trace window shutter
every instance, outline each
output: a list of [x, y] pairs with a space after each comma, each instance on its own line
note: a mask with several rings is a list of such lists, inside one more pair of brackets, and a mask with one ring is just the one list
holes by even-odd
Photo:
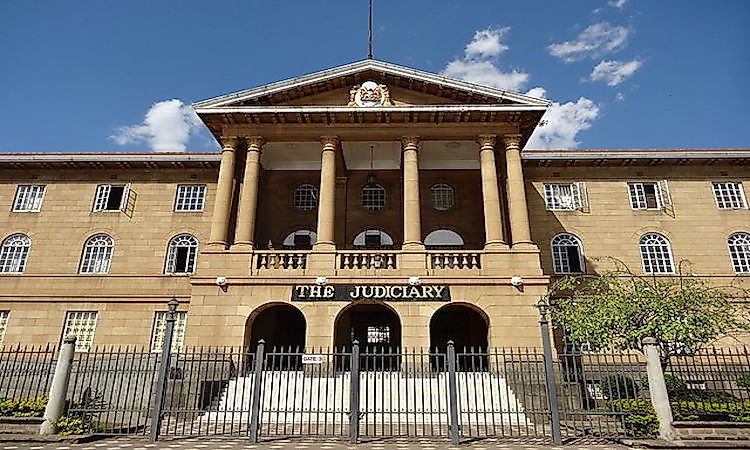
[[94, 211], [102, 211], [105, 209], [109, 195], [111, 187], [111, 185], [99, 185], [96, 190], [94, 206]]
[[669, 192], [667, 180], [660, 180], [657, 185], [659, 192], [659, 196], [662, 208], [671, 207], [672, 205], [671, 197]]
[[576, 208], [583, 212], [589, 212], [589, 205], [586, 188], [585, 182], [576, 182], [574, 185], [576, 197]]

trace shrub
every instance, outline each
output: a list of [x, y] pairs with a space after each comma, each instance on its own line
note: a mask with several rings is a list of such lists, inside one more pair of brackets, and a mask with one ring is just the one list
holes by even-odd
[[0, 400], [0, 415], [4, 416], [21, 417], [42, 417], [47, 404], [47, 397], [37, 397], [35, 398], [20, 398], [4, 399]]
[[645, 399], [620, 399], [608, 401], [608, 403], [613, 412], [622, 414], [623, 424], [627, 432], [632, 435], [638, 437], [655, 437], [658, 431], [658, 420], [652, 405], [650, 401]]
[[[669, 398], [673, 401], [678, 400], [687, 400], [688, 398], [689, 390], [685, 381], [681, 377], [670, 374], [664, 374], [664, 378]], [[644, 388], [648, 388], [648, 378], [645, 374], [641, 380]]]
[[603, 377], [600, 382], [600, 387], [605, 398], [609, 400], [629, 399], [636, 398], [640, 391], [640, 387], [636, 381], [630, 377], [620, 374], [616, 374]]
[[744, 373], [737, 378], [736, 382], [738, 386], [746, 389], [750, 389], [750, 373]]
[[57, 433], [64, 436], [69, 435], [77, 435], [91, 433], [94, 429], [92, 422], [89, 418], [82, 416], [76, 415], [74, 416], [64, 416], [54, 422], [54, 426]]

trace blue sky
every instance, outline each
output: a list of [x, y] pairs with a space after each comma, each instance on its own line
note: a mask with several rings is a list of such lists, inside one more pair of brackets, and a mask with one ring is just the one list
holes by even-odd
[[[135, 151], [168, 150], [211, 151], [216, 146], [183, 104], [362, 59], [366, 56], [367, 0], [262, 2], [258, 1], [79, 1], [72, 2], [8, 1], [0, 3], [0, 151]], [[557, 104], [534, 143], [536, 147], [595, 148], [670, 148], [749, 147], [746, 131], [750, 59], [750, 2], [743, 0], [713, 2], [628, 0], [574, 1], [423, 1], [375, 0], [375, 58], [436, 73], [446, 73], [545, 96]]]

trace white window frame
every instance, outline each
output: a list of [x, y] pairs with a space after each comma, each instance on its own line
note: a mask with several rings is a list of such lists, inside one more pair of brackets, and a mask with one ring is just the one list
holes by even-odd
[[23, 273], [25, 269], [30, 251], [31, 241], [29, 237], [22, 233], [15, 233], [6, 237], [0, 244], [0, 273]]
[[[662, 210], [666, 205], [666, 196], [663, 190], [662, 183], [655, 181], [641, 181], [637, 182], [627, 182], [631, 208], [634, 210]], [[653, 185], [654, 189], [654, 194], [656, 203], [656, 207], [648, 207], [645, 192], [645, 185]]]
[[295, 210], [302, 212], [309, 212], [314, 210], [318, 207], [319, 194], [318, 189], [314, 184], [305, 183], [296, 187], [293, 193], [293, 206]]
[[[111, 266], [111, 262], [114, 251], [114, 239], [110, 236], [104, 233], [99, 233], [91, 236], [85, 241], [82, 254], [81, 261], [79, 267], [79, 273], [84, 274], [104, 274], [108, 273]], [[106, 240], [110, 240], [108, 245], [93, 245], [94, 240]]]
[[[127, 204], [127, 200], [129, 196], [130, 188], [130, 184], [99, 184], [96, 189], [92, 211], [95, 212], [120, 212], [124, 210]], [[112, 187], [123, 187], [123, 192], [118, 209], [105, 209], [108, 202], [110, 193]]]
[[12, 212], [40, 212], [46, 191], [46, 185], [18, 185], [16, 191], [13, 204]]
[[[546, 210], [551, 211], [567, 211], [586, 210], [588, 207], [588, 201], [585, 183], [581, 182], [569, 182], [567, 183], [544, 183], [543, 187], [544, 191], [544, 197]], [[563, 198], [569, 198], [563, 202]]]
[[[197, 261], [197, 256], [199, 243], [196, 237], [187, 233], [183, 233], [175, 236], [168, 242], [167, 256], [165, 266], [165, 274], [185, 275], [194, 273]], [[185, 271], [177, 270], [176, 264], [177, 262], [177, 248], [187, 248], [188, 250], [186, 265], [187, 264], [189, 270]], [[188, 244], [190, 245], [185, 245], [188, 241], [193, 241]]]
[[[586, 273], [584, 255], [581, 240], [575, 235], [571, 233], [559, 233], [552, 238], [550, 242], [551, 247], [554, 273], [559, 274], [575, 274]], [[574, 246], [577, 248], [578, 258], [581, 271], [570, 271], [570, 261], [567, 252], [562, 249]], [[569, 243], [560, 242], [564, 240]]]
[[4, 342], [4, 337], [6, 333], [9, 321], [10, 310], [0, 310], [0, 347]]
[[439, 211], [447, 211], [451, 209], [455, 206], [455, 189], [450, 185], [446, 183], [435, 183], [430, 188], [430, 194], [432, 209]]
[[[675, 274], [675, 268], [670, 241], [667, 237], [659, 233], [653, 232], [648, 232], [641, 236], [639, 240], [639, 248], [643, 272], [649, 274]], [[659, 243], [647, 242], [649, 240], [662, 240]]]
[[86, 352], [90, 351], [94, 341], [98, 317], [98, 311], [66, 311], [65, 319], [61, 341], [67, 336], [72, 334], [77, 337], [76, 344], [76, 352]]
[[734, 269], [735, 273], [750, 273], [750, 233], [744, 232], [737, 232], [730, 235], [727, 240], [727, 244], [730, 257], [730, 261]]
[[[150, 351], [153, 353], [160, 353], [163, 348], [166, 329], [167, 319], [169, 312], [163, 311], [155, 311], [151, 334]], [[183, 347], [186, 327], [187, 315], [187, 311], [177, 311], [173, 337], [171, 348], [171, 352], [174, 353], [181, 351]]]
[[726, 210], [748, 209], [747, 199], [745, 195], [743, 183], [736, 181], [718, 181], [716, 182], [712, 182], [712, 190], [714, 194], [715, 203], [718, 209]]
[[174, 212], [200, 212], [204, 211], [205, 199], [207, 188], [206, 184], [178, 184], [176, 190], [174, 208]]

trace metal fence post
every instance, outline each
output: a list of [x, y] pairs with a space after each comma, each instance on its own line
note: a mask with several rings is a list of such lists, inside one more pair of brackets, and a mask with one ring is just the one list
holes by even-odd
[[360, 352], [358, 340], [354, 340], [352, 345], [350, 369], [350, 419], [350, 443], [356, 444], [359, 438], [360, 406], [360, 370], [359, 366], [360, 360]]
[[172, 298], [168, 303], [168, 313], [166, 319], [166, 325], [163, 343], [160, 366], [156, 381], [154, 401], [152, 411], [150, 437], [151, 442], [158, 440], [162, 421], [163, 406], [170, 363], [171, 355], [171, 349], [173, 338], [174, 328], [177, 317], [176, 313], [179, 303], [176, 298]]
[[65, 408], [67, 391], [71, 372], [75, 349], [76, 335], [65, 336], [58, 358], [48, 396], [48, 400], [44, 414], [44, 421], [40, 427], [40, 434], [44, 435], [55, 434], [54, 422], [58, 420], [63, 415]]
[[448, 372], [449, 411], [450, 419], [450, 430], [451, 440], [454, 445], [458, 445], [460, 442], [460, 430], [458, 404], [458, 390], [456, 372], [456, 356], [454, 342], [450, 339], [447, 343], [447, 352], [446, 356]]
[[552, 435], [553, 443], [557, 445], [562, 443], [561, 428], [556, 383], [554, 373], [552, 348], [549, 331], [549, 322], [547, 318], [547, 314], [549, 306], [547, 302], [542, 297], [537, 304], [540, 317], [539, 321], [543, 347], [544, 368], [546, 381], [546, 390], [551, 417]]
[[261, 410], [261, 394], [263, 379], [263, 368], [265, 356], [264, 347], [266, 342], [262, 339], [258, 341], [255, 355], [253, 384], [251, 404], [251, 416], [249, 434], [250, 439], [253, 444], [258, 442], [259, 425]]
[[659, 424], [659, 438], [670, 441], [675, 439], [676, 434], [672, 424], [673, 418], [671, 407], [660, 359], [658, 341], [654, 338], [645, 338], [642, 340], [643, 352], [646, 358], [649, 393]]

